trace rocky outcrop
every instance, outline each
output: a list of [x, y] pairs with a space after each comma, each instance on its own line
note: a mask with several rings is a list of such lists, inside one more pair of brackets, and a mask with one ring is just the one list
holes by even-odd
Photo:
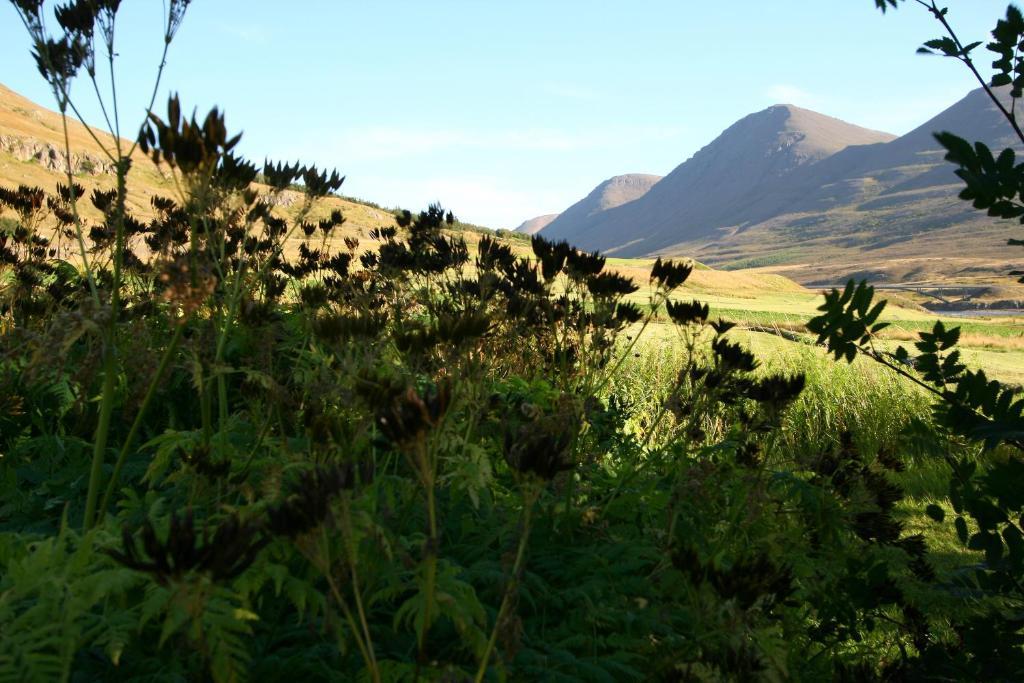
[[[19, 161], [38, 163], [48, 170], [65, 173], [67, 169], [64, 151], [46, 142], [17, 136], [0, 134], [0, 151], [9, 154]], [[98, 155], [71, 152], [71, 169], [73, 174], [94, 176], [114, 173], [114, 164], [107, 159]]]

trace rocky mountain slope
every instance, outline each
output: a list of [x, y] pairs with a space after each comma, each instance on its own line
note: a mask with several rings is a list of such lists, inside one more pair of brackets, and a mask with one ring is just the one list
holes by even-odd
[[956, 198], [960, 185], [932, 133], [947, 130], [972, 140], [984, 140], [996, 150], [1011, 145], [1007, 124], [981, 89], [899, 139], [788, 105], [775, 106], [740, 120], [636, 201], [582, 220], [570, 230], [559, 230], [555, 222], [543, 231], [544, 235], [619, 256], [686, 254], [719, 268], [763, 267], [812, 285], [837, 282], [851, 276], [865, 276], [879, 282], [915, 282], [995, 276], [1024, 262], [1024, 251], [1006, 250], [1006, 238], [1021, 235], [1018, 226], [988, 218]]
[[572, 222], [557, 220], [542, 232], [553, 239], [565, 239], [582, 247], [594, 248], [621, 256], [648, 255], [679, 242], [681, 236], [694, 237], [705, 234], [739, 205], [744, 205], [764, 187], [804, 165], [812, 164], [850, 145], [885, 142], [894, 138], [890, 135], [857, 127], [830, 117], [789, 105], [778, 105], [748, 116], [733, 124], [716, 139], [634, 201]]
[[515, 232], [531, 235], [535, 234], [544, 228], [557, 218], [559, 214], [547, 214], [529, 219], [520, 224], [514, 231]]
[[561, 213], [544, 230], [544, 234], [564, 239], [563, 235], [576, 235], [588, 225], [599, 218], [606, 211], [625, 205], [642, 197], [661, 180], [661, 176], [646, 174], [626, 174], [610, 178], [600, 184], [584, 198]]

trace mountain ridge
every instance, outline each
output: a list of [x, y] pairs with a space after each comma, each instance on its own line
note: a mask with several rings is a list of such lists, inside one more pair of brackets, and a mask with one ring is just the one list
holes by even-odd
[[513, 232], [531, 235], [535, 234], [544, 228], [561, 214], [547, 214], [528, 219], [515, 228]]
[[867, 274], [880, 281], [911, 282], [924, 277], [968, 277], [974, 268], [993, 275], [1019, 266], [1018, 253], [1005, 251], [1006, 238], [1015, 232], [1015, 225], [989, 219], [957, 198], [961, 184], [932, 133], [946, 129], [968, 139], [986, 141], [997, 151], [1014, 144], [1005, 122], [980, 88], [901, 137], [866, 129], [789, 105], [777, 105], [744, 117], [680, 165], [640, 199], [579, 222], [572, 231], [541, 230], [542, 235], [621, 257], [688, 255], [717, 268], [773, 267], [806, 284], [840, 283], [846, 276]]
[[545, 234], [573, 232], [581, 222], [585, 222], [597, 215], [639, 199], [649, 192], [662, 179], [660, 175], [632, 173], [614, 176], [601, 182], [588, 195], [565, 210], [541, 230]]
[[[563, 221], [555, 221], [540, 233], [553, 239], [565, 239], [583, 248], [598, 249], [619, 256], [648, 255], [673, 242], [675, 226], [679, 224], [703, 225], [719, 221], [718, 213], [745, 201], [752, 189], [789, 173], [800, 166], [817, 161], [853, 144], [867, 144], [892, 140], [896, 136], [848, 124], [838, 119], [790, 105], [775, 105], [744, 117], [729, 126], [714, 140], [677, 167], [643, 196], [624, 208], [620, 206], [571, 225]], [[623, 223], [643, 226], [647, 234], [623, 235]]]

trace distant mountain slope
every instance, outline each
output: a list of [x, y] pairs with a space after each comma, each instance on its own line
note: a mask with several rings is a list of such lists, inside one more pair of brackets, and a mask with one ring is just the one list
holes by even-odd
[[541, 234], [618, 256], [687, 255], [719, 268], [760, 268], [782, 273], [802, 283], [816, 285], [841, 282], [850, 277], [864, 277], [879, 282], [975, 282], [1001, 280], [1006, 271], [1024, 266], [1024, 250], [1006, 248], [1006, 238], [1022, 236], [1016, 223], [991, 219], [956, 197], [962, 186], [932, 134], [947, 130], [971, 141], [984, 140], [997, 152], [1016, 143], [999, 111], [980, 88], [913, 131], [897, 138], [787, 105], [773, 107], [740, 120], [634, 202], [592, 216], [563, 231], [554, 222]]
[[561, 213], [548, 225], [542, 229], [545, 236], [549, 236], [558, 239], [569, 239], [569, 235], [578, 235], [603, 212], [632, 202], [646, 195], [663, 177], [647, 174], [626, 174], [613, 177], [601, 183], [584, 198]]
[[[972, 140], [980, 140], [999, 149], [1013, 145], [1006, 122], [984, 92], [978, 89], [953, 106], [909, 133], [887, 144], [848, 148], [810, 167], [804, 168], [768, 187], [759, 200], [739, 212], [737, 222], [755, 224], [781, 214], [829, 210], [854, 203], [861, 211], [909, 203], [921, 197], [946, 195], [950, 185], [960, 185], [952, 165], [944, 161], [945, 152], [934, 139], [934, 132], [950, 131]], [[969, 207], [961, 202], [950, 202], [950, 206], [963, 210]], [[959, 211], [966, 216], [974, 212]]]
[[956, 197], [963, 186], [932, 134], [946, 130], [972, 141], [984, 141], [997, 151], [1019, 145], [1009, 134], [1008, 125], [983, 90], [978, 89], [913, 131], [889, 143], [847, 148], [813, 165], [798, 170], [764, 187], [750, 202], [731, 211], [715, 225], [717, 233], [696, 238], [679, 232], [677, 241], [658, 250], [663, 253], [685, 252], [717, 266], [788, 265], [787, 274], [808, 283], [834, 282], [851, 275], [866, 276], [878, 281], [912, 281], [1002, 273], [1024, 261], [1024, 250], [1006, 249], [1006, 239], [1021, 236], [1017, 224], [989, 218]]
[[559, 214], [548, 214], [528, 219], [521, 224], [513, 231], [521, 233], [532, 235], [540, 231], [557, 218]]
[[[25, 98], [0, 83], [0, 185], [15, 187], [21, 184], [41, 187], [49, 192], [53, 191], [57, 183], [66, 183], [63, 128], [60, 115]], [[88, 195], [95, 188], [113, 189], [115, 185], [112, 165], [84, 125], [70, 119], [68, 128], [75, 181], [85, 187]], [[154, 194], [175, 197], [174, 186], [141, 152], [136, 151], [129, 179], [128, 207], [137, 216], [144, 219], [153, 216], [151, 201]], [[342, 232], [347, 236], [357, 237], [374, 228], [395, 223], [393, 214], [386, 210], [336, 197], [329, 197], [312, 218], [319, 218], [335, 209], [341, 209], [346, 219]], [[87, 219], [99, 219], [87, 198], [80, 202], [80, 210]], [[285, 208], [298, 200], [299, 192], [285, 191], [278, 202]], [[114, 137], [96, 129], [96, 137], [108, 148], [114, 145]], [[131, 143], [124, 141], [125, 150]]]
[[895, 139], [892, 135], [855, 126], [836, 119], [790, 105], [777, 105], [741, 119], [636, 200], [571, 222], [566, 219], [568, 211], [541, 232], [553, 239], [565, 239], [581, 247], [600, 250], [620, 256], [634, 256], [650, 254], [682, 241], [707, 235], [732, 212], [754, 200], [761, 189], [801, 167], [828, 157], [849, 146], [885, 142]]

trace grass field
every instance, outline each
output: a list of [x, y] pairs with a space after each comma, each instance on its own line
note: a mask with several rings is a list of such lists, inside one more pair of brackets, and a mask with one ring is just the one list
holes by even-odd
[[[886, 450], [900, 454], [907, 468], [895, 478], [908, 494], [898, 507], [898, 516], [908, 532], [925, 534], [938, 573], [942, 572], [983, 560], [983, 553], [969, 550], [960, 543], [951, 524], [937, 524], [924, 513], [929, 504], [939, 504], [951, 515], [948, 499], [949, 467], [933, 454], [918, 452], [908, 436], [908, 428], [914, 420], [928, 421], [931, 410], [931, 398], [926, 392], [889, 370], [861, 357], [851, 364], [835, 361], [821, 348], [814, 346], [809, 335], [803, 344], [771, 334], [737, 328], [730, 334], [753, 351], [762, 362], [762, 372], [803, 372], [807, 378], [806, 389], [786, 413], [782, 430], [772, 455], [780, 468], [790, 467], [794, 461], [839, 447], [841, 436], [846, 431], [865, 452]], [[671, 324], [650, 325], [614, 390], [644, 404], [651, 412], [659, 404], [684, 360], [684, 344]], [[967, 347], [964, 352], [968, 363], [1006, 381], [1024, 381], [1024, 353], [1019, 349], [1007, 351]], [[998, 338], [1010, 339], [1020, 337], [1020, 325], [995, 321], [972, 324], [972, 329], [984, 328]], [[743, 320], [765, 324], [778, 319], [771, 311], [743, 311]], [[788, 313], [783, 321], [800, 317], [795, 313]]]
[[[911, 421], [929, 419], [932, 398], [914, 384], [868, 359], [859, 358], [851, 365], [833, 360], [804, 327], [824, 298], [805, 288], [781, 287], [774, 292], [768, 275], [760, 272], [726, 272], [698, 269], [676, 298], [692, 296], [710, 304], [712, 314], [738, 323], [731, 335], [755, 352], [765, 372], [804, 372], [808, 386], [788, 412], [774, 456], [786, 460], [837, 447], [842, 433], [849, 432], [864, 450], [890, 449], [903, 455], [908, 467], [897, 478], [909, 495], [899, 505], [899, 517], [908, 532], [925, 534], [937, 571], [942, 572], [983, 560], [983, 553], [968, 550], [957, 538], [952, 525], [935, 523], [924, 512], [927, 506], [936, 503], [952, 514], [948, 501], [949, 467], [938, 457], [916, 454], [906, 434]], [[939, 317], [897, 295], [882, 318], [891, 325], [882, 332], [879, 347], [892, 351], [899, 345], [911, 347], [921, 331], [930, 330], [936, 319], [962, 330], [960, 347], [966, 364], [1006, 383], [1024, 385], [1024, 318], [971, 318]], [[663, 320], [650, 326], [625, 370], [621, 393], [656, 406], [682, 363], [685, 345], [674, 326]], [[618, 260], [613, 265], [627, 272], [639, 266]], [[633, 298], [643, 300], [650, 294], [642, 289]], [[888, 292], [878, 292], [879, 298], [887, 298]]]
[[[814, 337], [806, 333], [805, 323], [817, 314], [823, 299], [821, 295], [803, 288], [774, 288], [775, 283], [766, 274], [706, 270], [694, 272], [695, 285], [687, 283], [678, 297], [685, 299], [689, 294], [710, 305], [712, 317], [721, 317], [735, 322], [760, 343], [777, 345], [779, 357], [798, 356], [804, 352], [799, 347], [814, 343]], [[1024, 318], [961, 318], [939, 315], [916, 307], [899, 297], [890, 297], [888, 292], [877, 292], [877, 298], [891, 300], [882, 318], [891, 325], [880, 333], [882, 348], [893, 348], [901, 344], [909, 346], [918, 339], [918, 332], [930, 330], [936, 320], [942, 320], [946, 327], [961, 327], [961, 347], [968, 364], [1004, 381], [1024, 384]], [[801, 338], [803, 344], [778, 337], [771, 332], [781, 332]], [[731, 276], [736, 276], [747, 288], [734, 293]], [[634, 295], [639, 300], [649, 295], [642, 291]]]

